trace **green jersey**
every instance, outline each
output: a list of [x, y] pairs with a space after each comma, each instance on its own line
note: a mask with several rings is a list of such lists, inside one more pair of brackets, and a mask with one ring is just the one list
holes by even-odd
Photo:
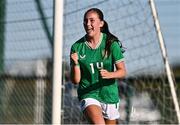
[[79, 63], [81, 72], [81, 78], [78, 89], [78, 97], [80, 100], [86, 98], [94, 98], [100, 101], [100, 102], [109, 103], [117, 103], [119, 100], [118, 90], [117, 81], [114, 79], [102, 79], [100, 75], [100, 69], [105, 69], [110, 72], [112, 72], [116, 69], [114, 69], [114, 64], [119, 62], [123, 60], [124, 58], [123, 53], [122, 55], [121, 49], [118, 42], [114, 42], [111, 44], [110, 51], [111, 51], [109, 56], [105, 55], [105, 46], [107, 35], [103, 33], [101, 33], [101, 38], [99, 43], [94, 50], [88, 44], [85, 37], [82, 38], [73, 44], [71, 48], [71, 53], [77, 52], [78, 54]]

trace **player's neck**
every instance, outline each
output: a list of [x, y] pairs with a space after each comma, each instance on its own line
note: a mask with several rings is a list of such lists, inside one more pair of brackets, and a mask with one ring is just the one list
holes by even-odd
[[99, 42], [101, 35], [101, 33], [99, 33], [97, 34], [92, 37], [88, 37], [87, 42], [91, 44], [95, 44], [95, 45], [99, 43], [100, 41]]
[[98, 47], [101, 41], [100, 37], [101, 39], [101, 33], [99, 34], [95, 35], [97, 36], [90, 37], [87, 39], [87, 43], [90, 48], [95, 49], [97, 48], [97, 45]]

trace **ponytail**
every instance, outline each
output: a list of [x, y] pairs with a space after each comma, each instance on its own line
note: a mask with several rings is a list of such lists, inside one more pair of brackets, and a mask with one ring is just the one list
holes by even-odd
[[122, 45], [122, 44], [117, 37], [110, 32], [109, 29], [107, 22], [104, 20], [104, 24], [101, 30], [101, 32], [106, 34], [107, 36], [107, 38], [105, 48], [105, 53], [104, 57], [107, 53], [108, 57], [110, 54], [110, 47], [112, 43], [116, 41], [117, 42], [118, 42], [122, 51], [123, 54], [125, 51]]
[[96, 12], [98, 15], [100, 20], [105, 22], [104, 23], [104, 24], [102, 28], [101, 27], [101, 32], [106, 34], [107, 36], [106, 44], [105, 49], [105, 54], [104, 57], [107, 53], [108, 57], [110, 54], [110, 47], [112, 43], [116, 41], [117, 42], [118, 42], [122, 51], [123, 54], [125, 51], [125, 50], [122, 45], [122, 44], [118, 39], [118, 38], [111, 33], [110, 34], [109, 28], [107, 23], [104, 19], [104, 17], [103, 13], [100, 9], [96, 8], [92, 8], [88, 10], [87, 10], [84, 15], [84, 20], [88, 12], [89, 13], [91, 11]]

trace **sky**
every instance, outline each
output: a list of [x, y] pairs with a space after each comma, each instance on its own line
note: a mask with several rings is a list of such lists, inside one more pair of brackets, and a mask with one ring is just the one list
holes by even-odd
[[157, 0], [155, 1], [158, 14], [162, 32], [166, 46], [167, 50], [167, 52], [170, 64], [174, 66], [175, 65], [180, 65], [180, 0]]
[[[50, 58], [52, 54], [51, 51], [51, 47], [47, 39], [46, 34], [42, 31], [42, 27], [41, 23], [39, 19], [39, 15], [36, 9], [36, 4], [30, 0], [13, 0], [15, 1], [8, 0], [8, 6], [6, 11], [8, 12], [7, 17], [7, 26], [6, 30], [7, 34], [6, 33], [5, 57], [7, 60], [7, 64], [13, 60], [22, 60], [27, 59], [35, 60], [39, 58]], [[162, 32], [164, 37], [165, 45], [166, 43], [167, 52], [170, 64], [174, 66], [175, 65], [180, 65], [180, 7], [180, 0], [155, 0], [156, 5]], [[51, 0], [42, 0], [43, 6], [46, 9], [45, 14], [47, 17], [49, 23], [48, 28], [49, 26], [52, 33], [52, 19], [53, 5]], [[75, 31], [76, 32], [75, 36], [68, 34], [71, 42], [73, 42], [79, 34], [83, 34], [82, 29], [82, 19], [80, 18], [77, 26], [75, 30], [70, 26], [68, 29], [70, 29], [71, 33]], [[69, 1], [69, 5], [67, 9], [67, 13], [79, 7], [86, 5], [86, 2], [79, 2], [79, 5], [78, 5], [70, 0], [66, 0], [66, 2]], [[71, 23], [74, 19], [69, 18], [65, 21], [68, 23]], [[110, 11], [106, 16], [114, 12], [115, 11]], [[126, 3], [126, 0], [122, 0], [121, 3]], [[113, 20], [114, 14], [113, 16], [108, 18]], [[91, 2], [98, 2], [96, 0], [92, 0]], [[117, 0], [113, 0], [113, 2], [120, 2]], [[67, 56], [69, 53], [69, 49], [66, 54]], [[81, 28], [78, 27], [80, 23]], [[75, 15], [81, 17], [83, 16], [77, 15]], [[122, 15], [124, 13], [121, 13], [121, 17]], [[135, 10], [138, 9], [134, 8]]]
[[[83, 33], [82, 21], [83, 15], [84, 8], [89, 7], [97, 7], [104, 11], [105, 19], [109, 23], [109, 27], [113, 34], [117, 35], [123, 43], [127, 48], [127, 51], [125, 52], [126, 62], [129, 74], [133, 74], [138, 71], [143, 72], [143, 73], [148, 71], [150, 66], [154, 68], [154, 69], [151, 68], [153, 72], [159, 70], [161, 64], [163, 67], [163, 63], [157, 61], [160, 61], [162, 56], [158, 47], [157, 36], [155, 40], [153, 37], [157, 35], [153, 35], [154, 32], [148, 32], [152, 26], [153, 28], [153, 22], [149, 23], [151, 20], [150, 10], [146, 0], [142, 1], [142, 0], [135, 0], [132, 3], [133, 6], [131, 6], [131, 0], [120, 0], [122, 1], [116, 0], [107, 0], [108, 8], [105, 0], [101, 0], [101, 4], [95, 4], [98, 2], [93, 0], [91, 2], [78, 2], [73, 4], [71, 0], [69, 0], [69, 4], [67, 1], [65, 8], [66, 15], [65, 22], [68, 27], [65, 31], [66, 32], [65, 41], [66, 47], [70, 47], [71, 44], [66, 44], [78, 40], [78, 38], [82, 37]], [[164, 37], [164, 41], [166, 45], [167, 51], [168, 56], [170, 64], [174, 66], [180, 63], [180, 53], [179, 46], [180, 48], [179, 37], [179, 23], [178, 19], [180, 15], [179, 14], [179, 10], [180, 0], [154, 0], [157, 8], [157, 12], [159, 16], [160, 26], [161, 24], [161, 30]], [[144, 9], [140, 7], [144, 1], [146, 5]], [[140, 40], [138, 39], [138, 35], [142, 36]], [[137, 23], [140, 19], [143, 22]], [[74, 13], [78, 10], [78, 14]], [[147, 21], [145, 24], [146, 18], [147, 16]]]
[[[180, 65], [180, 28], [180, 0], [154, 0], [156, 5], [158, 15], [160, 23], [161, 29], [164, 39], [165, 44], [167, 49], [167, 53], [170, 64], [174, 66], [176, 65]], [[78, 28], [76, 29], [79, 31], [75, 31], [79, 33], [79, 34], [83, 32], [78, 30], [80, 29]], [[74, 37], [72, 34], [71, 38], [76, 40], [77, 39], [72, 37]], [[70, 6], [68, 8], [69, 11], [71, 11]], [[113, 12], [111, 12], [108, 13], [111, 13], [114, 17]], [[122, 3], [125, 2], [125, 0], [122, 0]], [[73, 29], [72, 29], [69, 31], [73, 32]], [[81, 20], [77, 21], [75, 22], [80, 22]], [[79, 24], [78, 26], [75, 27], [79, 27]], [[80, 3], [83, 4], [83, 3], [84, 2]], [[76, 7], [75, 5], [74, 9]], [[107, 14], [107, 12], [104, 13]], [[78, 17], [80, 16], [78, 15], [77, 15]], [[121, 15], [123, 14], [122, 12]], [[115, 1], [117, 0], [113, 0]], [[143, 0], [145, 1], [147, 0]], [[113, 16], [112, 18], [114, 18]], [[78, 5], [77, 6], [78, 8]], [[109, 6], [110, 8], [110, 5]]]

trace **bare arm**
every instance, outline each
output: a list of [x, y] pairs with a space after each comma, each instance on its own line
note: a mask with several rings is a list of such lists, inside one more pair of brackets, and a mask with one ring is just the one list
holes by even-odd
[[76, 53], [72, 53], [70, 56], [70, 57], [72, 60], [74, 64], [71, 66], [71, 80], [74, 84], [78, 84], [80, 82], [81, 76], [80, 67], [78, 61], [78, 54]]
[[100, 70], [100, 74], [104, 80], [105, 79], [118, 78], [124, 78], [126, 75], [126, 71], [124, 62], [122, 62], [124, 61], [120, 62], [116, 64], [115, 63], [116, 69], [116, 71], [112, 72], [106, 71], [108, 70], [102, 69]]

